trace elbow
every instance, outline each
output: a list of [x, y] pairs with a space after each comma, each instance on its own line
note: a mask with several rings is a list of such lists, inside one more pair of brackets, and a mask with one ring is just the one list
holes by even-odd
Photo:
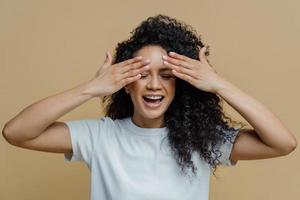
[[297, 145], [297, 140], [295, 139], [293, 139], [291, 143], [288, 145], [286, 145], [286, 147], [284, 151], [284, 155], [287, 155], [294, 151], [297, 147], [298, 143]]
[[294, 151], [297, 147], [298, 144], [297, 139], [294, 139], [294, 140], [291, 146], [291, 151], [290, 152]]
[[8, 143], [12, 144], [11, 140], [9, 139], [8, 132], [7, 124], [5, 124], [2, 130], [2, 134], [4, 138]]
[[7, 128], [7, 124], [5, 124], [2, 130], [2, 134], [5, 140], [9, 143], [10, 143], [9, 138], [8, 140], [7, 130], [8, 132]]
[[17, 146], [17, 144], [11, 137], [10, 131], [7, 124], [5, 124], [2, 130], [2, 135], [7, 142], [12, 145]]

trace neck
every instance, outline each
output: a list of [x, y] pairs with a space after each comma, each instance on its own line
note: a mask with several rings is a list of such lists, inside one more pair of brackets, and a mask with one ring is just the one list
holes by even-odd
[[163, 128], [164, 126], [163, 117], [156, 118], [152, 119], [146, 118], [140, 117], [142, 116], [133, 115], [132, 120], [137, 126], [144, 128]]

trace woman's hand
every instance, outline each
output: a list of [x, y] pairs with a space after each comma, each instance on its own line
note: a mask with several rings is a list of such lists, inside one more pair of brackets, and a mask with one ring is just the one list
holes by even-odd
[[201, 48], [199, 52], [199, 56], [200, 60], [196, 60], [183, 55], [178, 54], [174, 52], [169, 52], [169, 56], [163, 56], [164, 64], [172, 69], [172, 72], [175, 76], [188, 82], [195, 87], [199, 89], [204, 91], [216, 93], [218, 88], [222, 86], [222, 79], [217, 73], [209, 64], [206, 58], [205, 53], [207, 46]]
[[93, 97], [109, 95], [116, 92], [126, 85], [137, 80], [141, 77], [141, 73], [149, 69], [149, 65], [150, 61], [149, 60], [143, 61], [141, 56], [132, 58], [119, 63], [113, 64], [112, 66], [112, 56], [108, 51], [106, 54], [106, 59], [103, 64], [96, 73], [93, 79], [90, 80], [89, 85], [88, 94], [92, 95]]

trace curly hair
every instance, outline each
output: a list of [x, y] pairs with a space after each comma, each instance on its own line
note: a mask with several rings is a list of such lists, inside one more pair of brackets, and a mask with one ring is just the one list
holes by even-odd
[[[204, 159], [215, 172], [217, 167], [221, 163], [218, 159], [221, 152], [215, 147], [225, 140], [226, 134], [216, 127], [233, 130], [229, 123], [235, 122], [226, 116], [222, 110], [222, 100], [216, 94], [200, 90], [183, 80], [177, 78], [175, 96], [164, 115], [164, 124], [169, 130], [167, 137], [173, 154], [182, 171], [186, 173], [185, 168], [192, 168], [192, 171], [195, 175], [196, 168], [191, 158], [194, 151], [198, 152], [201, 158]], [[148, 18], [132, 31], [132, 35], [128, 40], [118, 43], [114, 57], [114, 63], [118, 63], [133, 57], [134, 53], [146, 45], [158, 45], [168, 52], [173, 51], [191, 58], [199, 60], [199, 46], [201, 49], [204, 45], [194, 29], [183, 22], [165, 15], [160, 14]], [[113, 119], [122, 119], [133, 115], [133, 104], [129, 95], [125, 91], [123, 88], [110, 96], [104, 96], [102, 103], [106, 104], [105, 109], [105, 116], [109, 116]], [[204, 55], [209, 55], [208, 49]]]

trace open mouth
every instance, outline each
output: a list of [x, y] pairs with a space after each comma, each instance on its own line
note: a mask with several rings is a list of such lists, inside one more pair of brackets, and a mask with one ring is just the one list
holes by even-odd
[[160, 106], [161, 103], [164, 98], [164, 96], [149, 96], [145, 95], [147, 96], [143, 96], [144, 101], [147, 106], [152, 107], [156, 107]]

